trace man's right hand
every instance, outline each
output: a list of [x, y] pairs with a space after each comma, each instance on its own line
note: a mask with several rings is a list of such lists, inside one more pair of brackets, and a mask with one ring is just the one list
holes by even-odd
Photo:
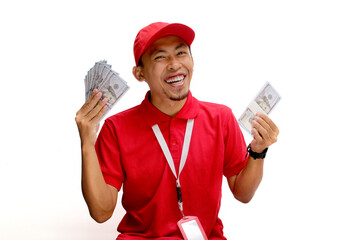
[[75, 118], [78, 128], [81, 140], [82, 162], [82, 183], [81, 181], [83, 195], [89, 209], [91, 217], [98, 222], [103, 222], [110, 218], [116, 206], [118, 190], [114, 187], [106, 183], [103, 177], [95, 149], [95, 144], [99, 127], [98, 123], [106, 111], [107, 109], [106, 103], [108, 101], [106, 97], [100, 101], [102, 93], [95, 89], [89, 98], [77, 113]]
[[99, 130], [99, 125], [98, 123], [104, 114], [106, 112], [107, 108], [106, 104], [108, 100], [105, 98], [100, 101], [102, 93], [95, 89], [89, 98], [81, 108], [76, 114], [75, 120], [77, 124], [81, 140], [82, 146], [88, 144], [92, 146], [95, 144], [97, 131]]

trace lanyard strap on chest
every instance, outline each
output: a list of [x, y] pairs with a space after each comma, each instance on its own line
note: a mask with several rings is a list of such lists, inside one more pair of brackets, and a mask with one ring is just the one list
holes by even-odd
[[176, 173], [174, 162], [172, 156], [165, 140], [158, 125], [157, 124], [153, 126], [152, 127], [154, 133], [158, 141], [167, 161], [176, 179], [178, 180], [181, 172], [185, 164], [188, 155], [191, 137], [194, 123], [194, 119], [188, 119], [186, 127], [186, 130], [183, 145], [180, 163], [179, 170], [179, 174]]

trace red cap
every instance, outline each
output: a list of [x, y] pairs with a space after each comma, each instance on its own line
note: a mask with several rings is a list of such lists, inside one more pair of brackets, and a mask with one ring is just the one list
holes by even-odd
[[140, 30], [135, 39], [134, 44], [134, 50], [135, 64], [137, 65], [142, 55], [153, 42], [162, 37], [169, 35], [174, 35], [179, 37], [185, 40], [189, 47], [193, 41], [195, 36], [195, 32], [189, 27], [183, 24], [175, 23], [156, 22], [147, 26]]

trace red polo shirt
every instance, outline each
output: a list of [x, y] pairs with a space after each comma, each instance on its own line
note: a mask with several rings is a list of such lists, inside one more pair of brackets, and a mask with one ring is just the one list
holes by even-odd
[[169, 166], [152, 129], [153, 125], [158, 124], [163, 135], [168, 145], [178, 172], [186, 126], [187, 119], [195, 119], [187, 160], [180, 176], [184, 213], [185, 215], [198, 217], [209, 239], [226, 239], [223, 235], [223, 225], [218, 216], [221, 200], [221, 191], [223, 176], [228, 177], [235, 175], [246, 165], [246, 144], [236, 119], [229, 108], [222, 105], [198, 101], [190, 93], [184, 106], [175, 117], [170, 117], [161, 112], [149, 102], [149, 92], [140, 105], [112, 116], [106, 120], [97, 139], [96, 148], [104, 178], [107, 183], [119, 189], [123, 186], [123, 194], [122, 203], [126, 213], [118, 227], [120, 234], [117, 239], [142, 239], [146, 238], [159, 239], [183, 239], [176, 223], [183, 217], [178, 207], [175, 178]]

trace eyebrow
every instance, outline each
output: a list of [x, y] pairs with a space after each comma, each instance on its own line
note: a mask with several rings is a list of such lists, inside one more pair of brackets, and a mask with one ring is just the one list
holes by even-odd
[[174, 49], [177, 50], [181, 48], [185, 48], [183, 47], [187, 48], [187, 45], [186, 45], [182, 43], [183, 44], [181, 44]]

